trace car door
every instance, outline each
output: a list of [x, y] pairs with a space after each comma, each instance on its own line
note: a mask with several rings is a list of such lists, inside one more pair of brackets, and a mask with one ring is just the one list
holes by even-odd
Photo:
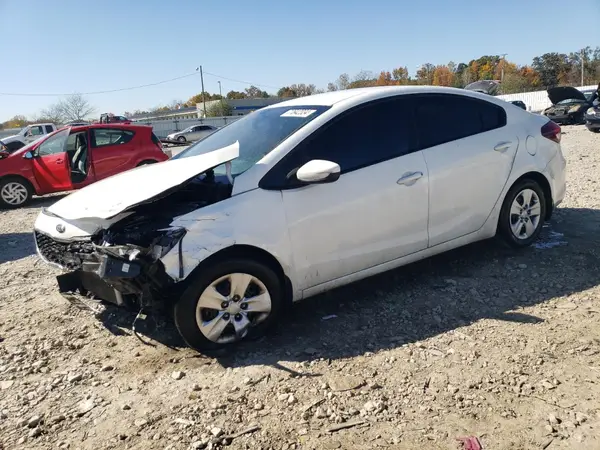
[[115, 127], [105, 128], [90, 128], [91, 159], [96, 180], [102, 179], [124, 171], [133, 168], [135, 164], [136, 145], [134, 139], [135, 132], [133, 130]]
[[509, 177], [519, 144], [518, 131], [515, 125], [507, 125], [507, 117], [505, 109], [488, 101], [460, 95], [420, 95], [417, 102], [417, 121], [420, 147], [423, 151], [429, 172], [429, 245], [433, 246], [475, 232], [483, 226], [497, 201]]
[[[294, 266], [300, 289], [306, 289], [401, 257], [425, 249], [428, 243], [427, 225], [428, 199], [427, 169], [422, 152], [414, 150], [413, 116], [407, 101], [400, 96], [356, 107], [336, 118], [309, 137], [287, 155], [273, 170], [279, 177], [293, 255]], [[303, 186], [293, 177], [285, 177], [307, 162], [315, 159], [323, 159], [338, 163], [341, 168], [341, 177], [333, 183]]]
[[197, 140], [201, 139], [202, 135], [202, 126], [199, 125], [197, 126], [192, 127], [192, 130], [189, 136], [189, 140]]
[[40, 143], [34, 151], [31, 161], [33, 174], [43, 193], [57, 192], [71, 190], [72, 186], [70, 175], [69, 159], [66, 150], [66, 143], [69, 136], [69, 128], [50, 136]]

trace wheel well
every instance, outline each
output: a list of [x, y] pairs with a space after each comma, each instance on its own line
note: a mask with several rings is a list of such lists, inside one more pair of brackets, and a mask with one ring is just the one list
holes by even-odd
[[20, 175], [6, 175], [0, 177], [0, 182], [1, 182], [7, 179], [18, 179], [24, 182], [31, 190], [32, 194], [37, 194], [35, 188], [30, 181], [26, 178]]
[[201, 262], [187, 278], [191, 278], [196, 271], [201, 272], [204, 267], [216, 264], [226, 259], [237, 258], [249, 259], [264, 264], [275, 272], [283, 284], [285, 293], [285, 299], [287, 303], [291, 303], [293, 295], [291, 280], [286, 275], [279, 261], [270, 253], [260, 248], [249, 245], [236, 244], [221, 250], [210, 256]]
[[151, 163], [155, 163], [158, 161], [154, 160], [148, 159], [150, 160], [144, 160], [139, 163], [138, 163], [137, 167], [138, 167], [145, 164]]
[[528, 172], [517, 179], [513, 185], [521, 181], [526, 179], [534, 181], [538, 183], [542, 189], [544, 193], [546, 205], [546, 215], [545, 220], [549, 220], [553, 214], [554, 205], [552, 197], [552, 193], [550, 185], [546, 177], [542, 174], [538, 172]]

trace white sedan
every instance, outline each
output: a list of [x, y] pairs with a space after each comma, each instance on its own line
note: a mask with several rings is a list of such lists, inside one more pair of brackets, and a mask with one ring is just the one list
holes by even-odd
[[491, 96], [450, 88], [420, 87], [383, 87], [340, 91], [299, 98], [263, 108], [215, 132], [168, 161], [138, 168], [103, 180], [65, 197], [40, 213], [34, 226], [38, 254], [46, 261], [66, 270], [58, 278], [60, 290], [95, 296], [107, 302], [134, 307], [144, 312], [172, 306], [177, 328], [188, 344], [202, 352], [263, 334], [294, 301], [470, 243], [497, 236], [515, 248], [530, 246], [565, 195], [565, 160], [560, 148], [561, 129], [555, 123]]

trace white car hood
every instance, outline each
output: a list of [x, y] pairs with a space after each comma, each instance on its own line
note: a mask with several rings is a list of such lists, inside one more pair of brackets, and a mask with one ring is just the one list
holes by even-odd
[[113, 176], [97, 182], [67, 196], [46, 209], [46, 212], [68, 220], [91, 218], [107, 219], [117, 215], [132, 207], [149, 200], [172, 188], [180, 185], [200, 174], [210, 169], [239, 157], [239, 141], [232, 145], [204, 154], [142, 166]]

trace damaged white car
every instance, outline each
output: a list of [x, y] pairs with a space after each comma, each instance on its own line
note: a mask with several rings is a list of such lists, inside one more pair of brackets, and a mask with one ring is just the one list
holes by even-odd
[[498, 235], [515, 247], [529, 246], [538, 236], [545, 221], [565, 195], [565, 161], [560, 148], [561, 127], [547, 119], [529, 113], [490, 96], [451, 88], [413, 87], [385, 87], [340, 91], [295, 99], [260, 109], [208, 136], [169, 161], [137, 168], [90, 185], [42, 210], [35, 223], [35, 241], [41, 258], [67, 271], [58, 277], [60, 290], [150, 312], [158, 308], [172, 308], [175, 324], [188, 345], [200, 350], [216, 348], [264, 333], [291, 302], [463, 245]]

